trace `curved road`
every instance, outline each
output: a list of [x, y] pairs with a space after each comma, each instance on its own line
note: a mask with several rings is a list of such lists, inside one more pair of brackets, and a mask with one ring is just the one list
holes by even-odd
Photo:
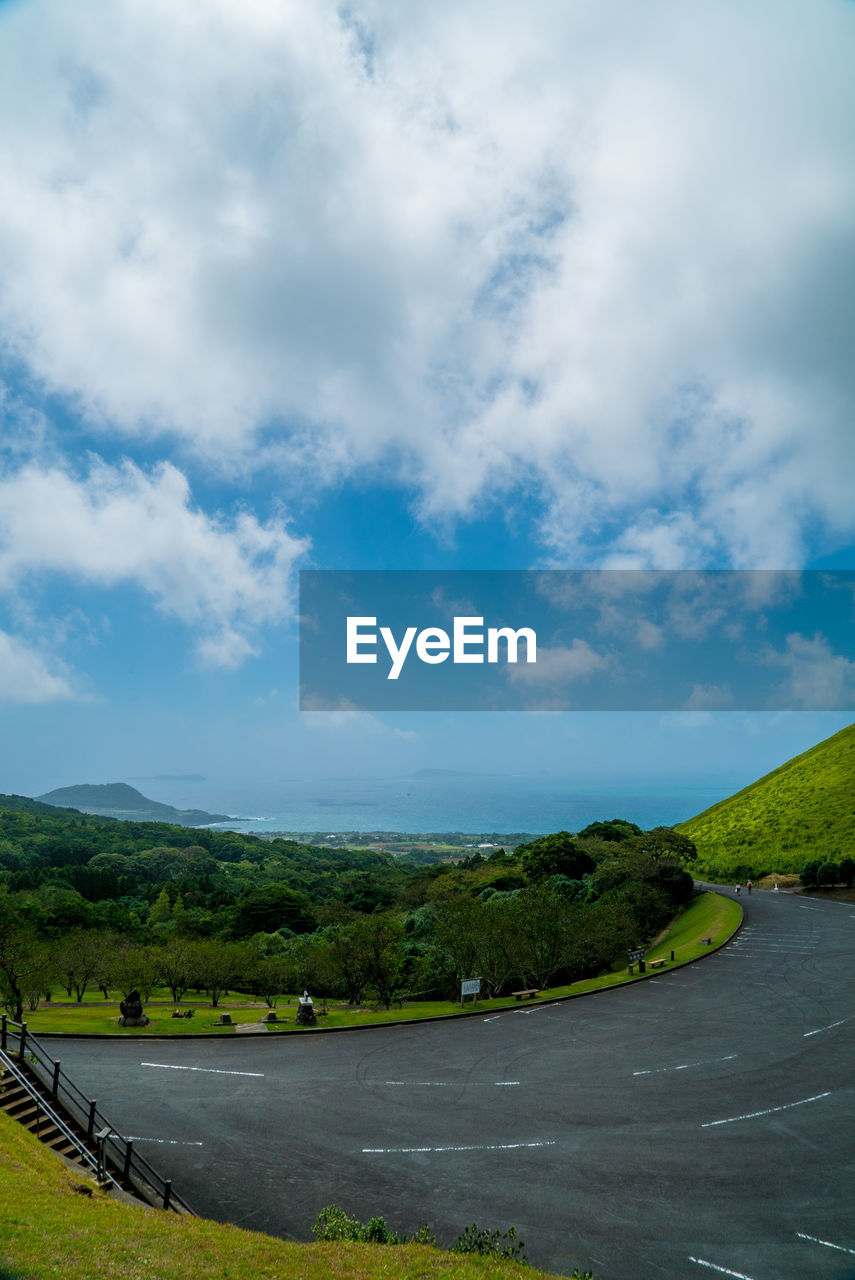
[[598, 1280], [677, 1280], [724, 1275], [759, 1280], [851, 1280], [855, 1275], [855, 1216], [851, 1207], [855, 1162], [855, 905], [760, 892], [742, 896], [746, 923], [734, 942], [708, 959], [636, 985], [557, 1005], [544, 1005], [447, 1023], [329, 1035], [184, 1041], [64, 1041], [62, 1065], [201, 1214], [283, 1236], [307, 1239], [320, 1207], [335, 1202], [362, 1218], [381, 1213], [395, 1229], [410, 1231], [426, 1220], [445, 1245], [467, 1224], [503, 1229], [515, 1224], [532, 1263], [559, 1273], [590, 1267]]

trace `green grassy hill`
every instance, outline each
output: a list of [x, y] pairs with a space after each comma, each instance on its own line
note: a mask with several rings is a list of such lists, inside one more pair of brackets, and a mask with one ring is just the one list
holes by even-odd
[[814, 859], [838, 861], [845, 856], [855, 856], [855, 725], [852, 725], [784, 764], [756, 782], [675, 828], [695, 841], [699, 857], [696, 870], [712, 879], [730, 880], [760, 877], [773, 872], [798, 872], [807, 861]]

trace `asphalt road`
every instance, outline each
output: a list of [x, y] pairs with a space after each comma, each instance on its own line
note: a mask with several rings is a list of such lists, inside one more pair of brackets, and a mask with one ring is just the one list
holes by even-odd
[[674, 1280], [719, 1275], [761, 1280], [851, 1280], [855, 1275], [855, 1081], [855, 905], [743, 890], [746, 923], [735, 942], [703, 961], [632, 986], [557, 1005], [541, 1005], [442, 1024], [298, 1037], [238, 1037], [215, 1041], [63, 1041], [62, 1066], [201, 1214], [289, 1238], [308, 1239], [318, 1210], [333, 1202], [362, 1218], [381, 1213], [398, 1231], [428, 1223], [446, 1245], [468, 1224], [519, 1231], [531, 1263], [561, 1273], [590, 1267], [597, 1280]]

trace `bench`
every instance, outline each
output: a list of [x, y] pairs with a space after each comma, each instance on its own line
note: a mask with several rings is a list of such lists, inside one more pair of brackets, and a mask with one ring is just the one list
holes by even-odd
[[193, 1008], [185, 1010], [174, 1009], [171, 1015], [172, 1018], [192, 1018], [194, 1015], [194, 1011]]
[[526, 990], [515, 991], [511, 993], [515, 997], [518, 1002], [524, 999], [532, 999], [537, 997], [540, 993], [540, 989], [524, 989]]
[[656, 969], [664, 966], [666, 963], [665, 959], [658, 959], [653, 961], [649, 961], [648, 964], [649, 968]]
[[707, 946], [712, 945], [712, 941], [713, 941], [712, 937], [707, 937], [702, 940], [702, 945]]

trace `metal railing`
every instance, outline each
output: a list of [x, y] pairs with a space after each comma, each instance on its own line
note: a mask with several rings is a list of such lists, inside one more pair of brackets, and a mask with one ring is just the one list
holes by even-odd
[[0, 1078], [4, 1081], [10, 1076], [25, 1092], [37, 1108], [36, 1136], [41, 1137], [40, 1130], [42, 1116], [49, 1125], [57, 1130], [76, 1153], [77, 1158], [94, 1172], [100, 1182], [111, 1184], [118, 1189], [119, 1185], [106, 1168], [71, 1129], [59, 1113], [50, 1106], [32, 1082], [15, 1064], [11, 1057], [0, 1049]]
[[[163, 1178], [134, 1148], [133, 1139], [127, 1139], [118, 1133], [98, 1109], [96, 1101], [88, 1098], [61, 1068], [61, 1062], [54, 1059], [28, 1029], [26, 1023], [17, 1023], [3, 1014], [0, 1018], [0, 1050], [19, 1081], [22, 1074], [14, 1065], [13, 1057], [26, 1067], [86, 1137], [88, 1143], [100, 1142], [105, 1167], [108, 1162], [123, 1181], [132, 1186], [146, 1202], [179, 1212], [193, 1214], [193, 1210], [174, 1189], [171, 1180]], [[92, 1152], [87, 1152], [89, 1164], [93, 1161]], [[40, 1105], [47, 1109], [44, 1099], [39, 1099]], [[63, 1133], [69, 1129], [65, 1123]]]

